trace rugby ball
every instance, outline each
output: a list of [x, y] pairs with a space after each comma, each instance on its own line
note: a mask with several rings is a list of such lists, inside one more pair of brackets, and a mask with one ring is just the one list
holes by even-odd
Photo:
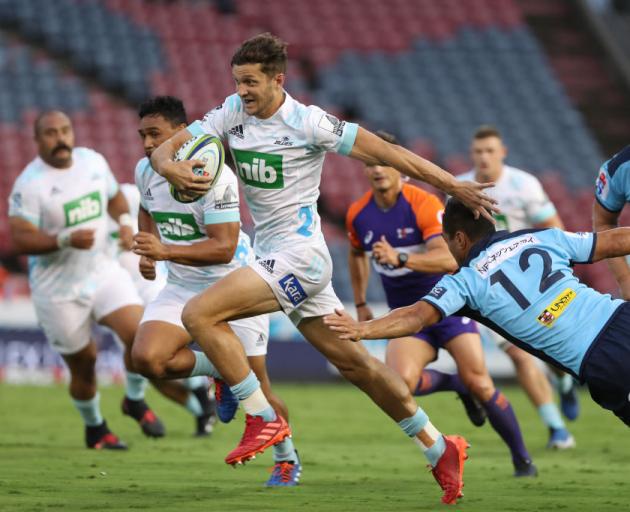
[[[211, 176], [210, 190], [218, 181], [223, 168], [224, 158], [224, 149], [222, 143], [218, 138], [208, 135], [201, 135], [190, 139], [180, 147], [175, 156], [175, 161], [192, 160], [199, 160], [204, 162], [204, 167], [194, 168], [193, 172], [198, 175]], [[177, 201], [183, 203], [190, 203], [198, 200], [205, 194], [198, 194], [180, 191], [170, 184], [170, 191], [173, 198]]]

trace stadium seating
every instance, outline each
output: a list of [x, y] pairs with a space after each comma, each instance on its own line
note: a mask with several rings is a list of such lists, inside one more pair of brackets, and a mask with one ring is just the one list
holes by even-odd
[[[363, 0], [361, 10], [351, 0], [293, 0], [238, 0], [236, 15], [222, 15], [212, 2], [158, 2], [147, 0], [27, 0], [0, 0], [0, 29], [7, 26], [18, 38], [0, 35], [0, 146], [4, 151], [7, 171], [0, 180], [0, 196], [5, 197], [17, 173], [35, 153], [29, 130], [37, 110], [59, 106], [71, 114], [80, 143], [103, 152], [120, 181], [131, 181], [133, 166], [142, 153], [136, 131], [135, 105], [150, 94], [167, 93], [183, 97], [192, 118], [197, 118], [233, 91], [228, 61], [241, 40], [267, 29], [291, 42], [289, 91], [303, 101], [316, 103], [344, 117], [348, 112], [368, 128], [383, 128], [396, 134], [409, 147], [458, 174], [470, 168], [467, 152], [471, 132], [481, 123], [495, 123], [503, 132], [510, 150], [509, 163], [539, 174], [569, 227], [588, 227], [592, 179], [603, 158], [580, 113], [572, 105], [560, 79], [573, 79], [588, 86], [596, 73], [576, 77], [574, 62], [554, 62], [553, 68], [524, 22], [521, 8], [515, 0], [390, 0]], [[338, 226], [350, 202], [360, 196], [367, 187], [360, 164], [335, 156], [328, 157], [322, 181], [322, 208]], [[345, 265], [343, 233], [331, 229], [334, 252], [339, 257], [337, 269]], [[0, 221], [0, 235], [7, 229], [4, 215]], [[335, 279], [345, 279], [348, 273], [337, 271]], [[530, 7], [545, 10], [544, 1]], [[581, 198], [579, 212], [575, 207], [575, 197]], [[347, 281], [337, 288], [349, 291]], [[246, 224], [250, 225], [249, 213], [244, 213]]]

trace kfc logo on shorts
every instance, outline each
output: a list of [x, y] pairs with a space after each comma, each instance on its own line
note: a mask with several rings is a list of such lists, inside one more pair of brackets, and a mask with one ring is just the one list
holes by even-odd
[[293, 273], [291, 273], [283, 277], [279, 282], [285, 294], [294, 306], [297, 306], [304, 301], [307, 297], [307, 295], [299, 281]]

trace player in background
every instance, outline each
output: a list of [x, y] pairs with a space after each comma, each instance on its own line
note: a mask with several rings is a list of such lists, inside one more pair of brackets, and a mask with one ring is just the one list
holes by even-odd
[[[208, 396], [208, 380], [204, 375], [183, 380], [179, 382], [168, 380], [152, 380], [151, 384], [163, 395], [186, 408], [195, 417], [195, 436], [202, 437], [211, 434], [216, 418], [214, 403]], [[139, 270], [139, 263], [140, 257], [129, 250], [124, 250], [119, 243], [117, 226], [111, 218], [109, 223], [110, 235], [110, 250], [113, 258], [117, 258], [120, 264], [130, 275], [134, 283], [135, 287], [145, 306], [154, 299], [166, 284], [166, 269], [163, 263], [156, 266], [156, 277], [152, 280], [144, 279]], [[138, 400], [144, 400], [144, 393], [135, 400], [125, 397], [122, 404], [123, 413], [130, 416], [138, 421], [146, 435], [154, 437], [160, 437], [165, 434], [165, 428], [156, 429], [155, 425], [146, 421], [146, 415], [153, 413], [138, 406]], [[133, 234], [138, 232], [138, 216], [140, 204], [140, 197], [139, 192], [135, 184], [122, 183], [120, 189], [128, 203], [131, 217], [133, 221]]]
[[[351, 245], [349, 256], [349, 267], [358, 321], [372, 320], [373, 314], [365, 299], [370, 270], [370, 259], [381, 279], [389, 307], [394, 308], [411, 305], [431, 290], [437, 281], [446, 273], [455, 271], [457, 267], [442, 236], [443, 205], [436, 196], [410, 184], [404, 184], [399, 172], [387, 166], [366, 166], [364, 170], [372, 188], [350, 207], [347, 214], [346, 225]], [[487, 416], [492, 426], [510, 448], [516, 476], [535, 476], [537, 471], [525, 446], [517, 419], [507, 398], [496, 388], [486, 369], [481, 342], [475, 322], [466, 317], [450, 317], [411, 336], [388, 340], [386, 352], [386, 364], [402, 376], [412, 395], [423, 396], [425, 389], [440, 390], [456, 390], [473, 424], [480, 427]], [[440, 348], [447, 350], [455, 360], [459, 377], [425, 368], [425, 366], [436, 359]], [[398, 143], [393, 135], [378, 131], [377, 135], [393, 145]]]
[[443, 220], [445, 239], [460, 268], [457, 273], [443, 277], [430, 292], [414, 305], [397, 309], [378, 319], [359, 323], [342, 310], [326, 317], [325, 322], [345, 340], [390, 338], [410, 335], [453, 314], [470, 316], [498, 331], [512, 342], [586, 383], [593, 400], [630, 426], [630, 375], [628, 371], [630, 367], [630, 303], [602, 294], [583, 284], [572, 274], [573, 263], [589, 263], [630, 254], [630, 228], [617, 228], [597, 233], [570, 233], [554, 228], [541, 230], [497, 231], [486, 218], [475, 220], [472, 212], [456, 199], [450, 199], [447, 203]]
[[230, 148], [255, 225], [256, 262], [233, 272], [188, 302], [182, 317], [185, 326], [195, 340], [201, 345], [240, 401], [248, 415], [245, 432], [240, 444], [225, 458], [231, 464], [250, 459], [255, 453], [268, 447], [270, 443], [258, 434], [267, 430], [283, 436], [290, 431], [265, 397], [227, 321], [281, 310], [285, 312], [305, 337], [349, 380], [365, 392], [413, 439], [417, 441], [433, 468], [433, 473], [444, 490], [443, 502], [454, 503], [461, 494], [465, 441], [462, 437], [445, 438], [431, 423], [425, 412], [420, 409], [401, 378], [359, 345], [340, 342], [323, 323], [322, 317], [341, 305], [331, 286], [332, 262], [322, 232], [316, 204], [325, 152], [332, 151], [375, 164], [387, 162], [404, 173], [430, 183], [463, 200], [483, 216], [494, 207], [482, 191], [483, 185], [459, 182], [439, 167], [406, 150], [386, 142], [355, 124], [341, 121], [315, 106], [306, 107], [295, 100], [284, 90], [287, 55], [286, 43], [271, 34], [262, 34], [245, 41], [232, 57], [231, 66], [237, 92], [199, 121], [180, 131], [154, 151], [151, 158], [154, 169], [177, 188], [191, 192], [205, 192], [208, 188], [208, 177], [193, 175], [192, 168], [201, 164], [194, 161], [173, 162], [174, 153], [191, 137], [205, 133], [218, 137]]
[[[15, 182], [9, 201], [9, 224], [12, 239], [17, 252], [29, 255], [29, 276], [33, 302], [38, 319], [52, 348], [62, 356], [70, 372], [69, 393], [85, 424], [85, 438], [88, 448], [105, 449], [126, 449], [126, 445], [109, 430], [100, 409], [95, 370], [97, 347], [91, 336], [92, 321], [96, 321], [114, 331], [125, 347], [124, 359], [127, 370], [126, 396], [132, 398], [140, 395], [146, 384], [146, 379], [132, 370], [130, 351], [137, 326], [142, 315], [142, 303], [129, 276], [108, 253], [107, 215], [118, 221], [121, 245], [131, 248], [133, 232], [127, 203], [104, 157], [89, 148], [74, 148], [74, 133], [70, 120], [65, 113], [53, 110], [42, 113], [35, 121], [34, 130], [39, 154], [23, 171]], [[151, 412], [147, 418], [150, 427], [158, 427], [155, 415]], [[143, 400], [142, 407], [151, 411]]]
[[[457, 177], [462, 180], [473, 180], [481, 183], [494, 182], [495, 186], [487, 193], [497, 200], [501, 212], [495, 215], [497, 229], [512, 231], [535, 228], [540, 229], [553, 227], [563, 229], [563, 225], [553, 204], [549, 199], [538, 179], [533, 175], [504, 163], [507, 153], [507, 149], [502, 140], [500, 132], [494, 126], [484, 125], [476, 130], [471, 142], [471, 156], [474, 166], [472, 170]], [[480, 329], [481, 333], [491, 340], [509, 356], [515, 367], [518, 380], [538, 412], [541, 419], [549, 430], [548, 448], [567, 449], [575, 447], [575, 440], [568, 430], [553, 399], [552, 388], [543, 370], [533, 356], [482, 325]], [[550, 367], [556, 378], [563, 413], [569, 420], [575, 420], [579, 413], [579, 403], [575, 382], [571, 376], [554, 368]]]
[[[626, 203], [630, 202], [630, 146], [627, 146], [601, 166], [596, 182], [595, 193], [596, 200], [593, 206], [593, 227], [595, 231], [601, 231], [617, 227], [620, 215]], [[627, 258], [621, 257], [606, 260], [619, 286], [622, 298], [630, 301], [630, 269]]]
[[[217, 404], [220, 420], [227, 422], [234, 417], [238, 401], [202, 352], [192, 351], [187, 347], [192, 340], [181, 321], [181, 314], [187, 301], [230, 272], [255, 261], [248, 236], [240, 230], [238, 183], [236, 177], [229, 167], [225, 166], [217, 183], [209, 193], [196, 201], [185, 204], [172, 199], [168, 182], [151, 168], [149, 157], [162, 142], [187, 125], [186, 113], [182, 102], [177, 98], [161, 96], [147, 101], [139, 108], [140, 132], [147, 157], [140, 160], [136, 168], [136, 183], [141, 195], [139, 214], [139, 232], [135, 237], [134, 251], [141, 256], [140, 269], [147, 279], [154, 278], [156, 262], [165, 261], [168, 268], [167, 285], [147, 307], [134, 344], [134, 361], [145, 375], [157, 378], [208, 375], [215, 378]], [[229, 323], [241, 342], [235, 349], [245, 354], [268, 399], [288, 422], [288, 410], [283, 401], [273, 392], [266, 368], [266, 356], [269, 328], [268, 315], [261, 316], [237, 320]], [[274, 465], [267, 486], [297, 486], [301, 472], [301, 462], [290, 438], [278, 436], [273, 444]]]

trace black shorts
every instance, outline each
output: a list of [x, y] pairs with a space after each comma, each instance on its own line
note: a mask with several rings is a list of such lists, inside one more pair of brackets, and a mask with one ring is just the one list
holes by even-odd
[[587, 384], [591, 395], [594, 401], [604, 408], [612, 411], [630, 426], [630, 302], [626, 302], [618, 308], [598, 337], [586, 356], [582, 366], [581, 377]]

